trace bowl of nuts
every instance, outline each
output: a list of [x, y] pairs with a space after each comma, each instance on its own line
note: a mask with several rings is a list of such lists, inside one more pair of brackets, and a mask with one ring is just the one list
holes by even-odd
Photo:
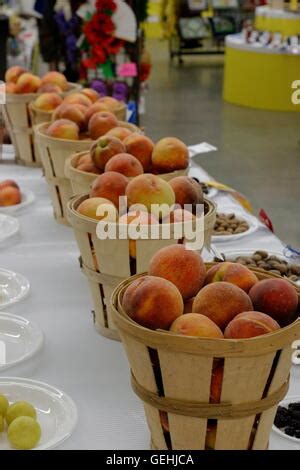
[[258, 221], [255, 217], [250, 214], [240, 212], [236, 211], [225, 211], [217, 213], [217, 217], [212, 238], [213, 242], [222, 242], [230, 240], [235, 240], [245, 236], [247, 236], [257, 230], [258, 226]]
[[244, 265], [250, 268], [261, 269], [286, 278], [297, 285], [300, 285], [300, 265], [291, 263], [290, 261], [283, 253], [260, 250], [255, 251], [253, 250], [234, 250], [230, 251], [223, 253], [226, 261], [233, 261]]

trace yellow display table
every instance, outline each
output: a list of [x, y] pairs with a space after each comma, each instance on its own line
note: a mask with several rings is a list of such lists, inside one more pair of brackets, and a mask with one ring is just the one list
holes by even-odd
[[300, 112], [300, 105], [296, 105], [292, 103], [292, 84], [295, 80], [300, 79], [300, 55], [291, 54], [274, 49], [245, 44], [241, 35], [231, 35], [226, 38], [225, 68], [224, 81], [224, 99], [231, 103], [244, 106], [268, 110], [287, 111], [296, 111]]
[[277, 32], [281, 33], [286, 36], [296, 35], [300, 34], [300, 13], [298, 12], [287, 11], [278, 9], [274, 9], [267, 6], [256, 7], [255, 16], [255, 28], [262, 31]]

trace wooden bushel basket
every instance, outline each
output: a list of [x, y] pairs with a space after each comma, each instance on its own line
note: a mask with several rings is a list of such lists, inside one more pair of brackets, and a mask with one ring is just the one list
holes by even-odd
[[[100, 175], [83, 171], [76, 168], [78, 161], [86, 152], [81, 152], [83, 153], [76, 154], [70, 157], [66, 162], [65, 173], [68, 177], [70, 179], [74, 195], [75, 194], [83, 194], [89, 192], [94, 180]], [[188, 169], [184, 170], [180, 170], [169, 173], [156, 175], [165, 180], [168, 181], [178, 176], [187, 176], [188, 172]], [[127, 124], [128, 127], [133, 125]]]
[[[267, 450], [271, 430], [278, 404], [287, 393], [292, 354], [292, 343], [300, 337], [300, 320], [273, 333], [245, 340], [209, 339], [183, 336], [160, 330], [155, 331], [144, 328], [133, 321], [127, 316], [122, 308], [122, 299], [125, 290], [139, 275], [123, 282], [112, 295], [111, 305], [113, 320], [117, 327], [130, 363], [133, 390], [143, 402], [146, 416], [151, 435], [151, 445], [153, 449], [162, 450], [249, 450]], [[212, 377], [212, 368], [214, 361], [224, 361], [224, 372], [222, 384], [221, 400], [219, 404], [210, 404], [210, 392]], [[255, 272], [260, 279], [272, 278], [269, 273]]]
[[[26, 166], [41, 166], [40, 158], [35, 141], [33, 127], [35, 124], [35, 120], [32, 120], [32, 115], [29, 108], [30, 103], [36, 99], [39, 94], [38, 93], [20, 94], [12, 94], [6, 93], [6, 104], [2, 105], [1, 106], [5, 121], [6, 126], [9, 132], [15, 149], [17, 162]], [[82, 87], [78, 84], [69, 83], [69, 90], [64, 95], [68, 94]], [[49, 122], [51, 119], [51, 114], [47, 116], [48, 120], [42, 122]], [[43, 119], [47, 119], [45, 115]]]
[[59, 139], [48, 137], [45, 133], [49, 123], [41, 124], [35, 127], [35, 131], [36, 139], [45, 175], [53, 205], [55, 218], [59, 223], [68, 224], [66, 216], [66, 207], [69, 200], [73, 195], [73, 193], [70, 181], [65, 175], [65, 163], [68, 157], [75, 153], [89, 150], [93, 142], [92, 140], [77, 140], [79, 141]]
[[[96, 232], [98, 221], [80, 215], [76, 209], [88, 196], [82, 195], [73, 197], [68, 204], [68, 220], [74, 230], [75, 237], [81, 254], [82, 268], [88, 279], [94, 303], [96, 330], [105, 336], [116, 339], [118, 335], [112, 317], [110, 299], [113, 291], [120, 283], [134, 274], [143, 272], [148, 269], [149, 263], [154, 254], [163, 247], [181, 242], [172, 231], [170, 239], [156, 239], [136, 240], [136, 259], [130, 258], [130, 241], [126, 239], [110, 239], [102, 240], [98, 238]], [[213, 202], [206, 200], [207, 213], [204, 218], [204, 235], [205, 245], [209, 246], [216, 218], [216, 207]]]

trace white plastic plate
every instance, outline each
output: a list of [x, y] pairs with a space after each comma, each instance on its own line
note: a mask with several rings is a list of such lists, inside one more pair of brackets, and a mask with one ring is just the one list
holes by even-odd
[[0, 310], [1, 310], [13, 304], [18, 302], [27, 296], [30, 290], [30, 286], [29, 282], [26, 278], [21, 275], [5, 269], [0, 268]]
[[[77, 409], [75, 404], [71, 398], [63, 392], [47, 384], [29, 379], [19, 378], [0, 377], [0, 393], [6, 396], [10, 404], [17, 401], [27, 401], [33, 405], [37, 412], [37, 419], [41, 427], [41, 439], [35, 450], [40, 450], [53, 449], [70, 437], [77, 423]], [[7, 438], [7, 433], [3, 432], [0, 436], [0, 450], [10, 450], [11, 447]]]
[[241, 238], [248, 236], [253, 233], [258, 229], [259, 225], [258, 219], [250, 214], [236, 210], [235, 208], [231, 208], [225, 207], [227, 208], [220, 208], [219, 213], [224, 214], [235, 213], [236, 217], [242, 220], [247, 222], [249, 226], [248, 230], [242, 233], [229, 235], [212, 235], [212, 241], [213, 243], [230, 241], [234, 241]]
[[22, 197], [22, 203], [11, 206], [0, 206], [0, 211], [1, 213], [10, 214], [14, 213], [23, 209], [32, 204], [35, 200], [35, 196], [33, 192], [31, 191], [25, 191], [21, 193]]
[[24, 318], [14, 315], [8, 313], [0, 312], [0, 372], [13, 366], [23, 362], [32, 357], [40, 350], [43, 344], [43, 334], [37, 325]]
[[0, 214], [0, 242], [2, 242], [7, 239], [15, 235], [20, 230], [20, 226], [19, 221], [15, 218], [12, 217], [5, 214]]
[[[282, 438], [298, 443], [300, 447], [300, 439], [297, 438], [293, 436], [289, 436], [287, 435], [273, 424], [273, 426], [272, 428], [274, 432], [282, 437]], [[282, 401], [279, 405], [282, 406], [287, 407], [287, 406], [289, 403], [300, 402], [300, 395], [298, 396], [292, 396], [288, 397]]]

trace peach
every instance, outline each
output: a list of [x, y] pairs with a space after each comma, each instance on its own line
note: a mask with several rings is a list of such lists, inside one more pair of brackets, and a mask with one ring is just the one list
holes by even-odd
[[119, 205], [119, 197], [124, 196], [128, 182], [128, 179], [123, 175], [119, 173], [115, 172], [107, 172], [97, 177], [92, 186], [90, 194], [90, 197], [99, 197], [104, 198], [110, 200], [118, 209]]
[[283, 279], [266, 279], [258, 282], [250, 290], [249, 295], [253, 303], [254, 309], [269, 315], [281, 325], [285, 325], [291, 321], [292, 321], [297, 311], [298, 305], [298, 297], [297, 292], [293, 285]]
[[41, 84], [41, 79], [38, 77], [30, 73], [22, 73], [24, 74], [20, 75], [17, 81], [16, 86], [16, 93], [21, 94], [36, 93], [39, 88]]
[[86, 162], [80, 163], [77, 167], [78, 170], [81, 171], [89, 173], [98, 174], [98, 175], [102, 174], [101, 170], [100, 170], [94, 165], [92, 161], [90, 162]]
[[227, 326], [224, 333], [224, 337], [230, 339], [234, 339], [249, 338], [258, 336], [273, 332], [281, 328], [280, 327], [279, 324], [272, 318], [270, 316], [260, 312], [252, 311], [244, 312], [236, 316]]
[[42, 77], [42, 85], [49, 84], [51, 84], [56, 85], [60, 87], [62, 91], [67, 91], [69, 87], [66, 77], [62, 74], [56, 71], [51, 71], [47, 73]]
[[[120, 217], [119, 222], [120, 225], [124, 224], [129, 225], [134, 225], [138, 226], [143, 225], [160, 224], [157, 218], [147, 212], [139, 211], [132, 211]], [[129, 250], [131, 258], [136, 259], [136, 240], [129, 240]]]
[[132, 282], [126, 290], [122, 301], [122, 305], [127, 315], [142, 326], [152, 329], [168, 329], [175, 320], [183, 314], [183, 301], [180, 293], [176, 286], [166, 279], [149, 276], [143, 276]]
[[105, 104], [102, 104], [98, 102], [96, 102], [94, 103], [86, 109], [86, 114], [85, 116], [88, 122], [90, 122], [89, 121], [93, 115], [99, 112], [104, 112], [109, 111]]
[[80, 93], [81, 93], [88, 97], [92, 102], [93, 103], [95, 103], [99, 98], [100, 97], [99, 93], [95, 90], [91, 88], [85, 88], [80, 91]]
[[180, 176], [175, 178], [174, 178], [169, 182], [174, 191], [176, 199], [176, 204], [179, 204], [182, 208], [186, 205], [190, 205], [194, 206], [198, 204], [203, 204], [204, 201], [202, 188], [200, 184], [196, 182], [193, 178], [186, 176]]
[[69, 104], [82, 104], [83, 106], [88, 107], [92, 105], [92, 102], [87, 96], [83, 94], [78, 92], [74, 92], [66, 96], [64, 100], [64, 103]]
[[15, 83], [11, 82], [7, 83], [6, 82], [5, 89], [6, 93], [11, 94], [15, 94], [17, 89], [17, 87]]
[[129, 207], [136, 204], [144, 206], [148, 212], [152, 212], [155, 216], [164, 218], [170, 211], [175, 202], [175, 195], [172, 189], [168, 183], [157, 176], [150, 174], [143, 174], [132, 179], [129, 183], [126, 191], [126, 195], [128, 198]]
[[[77, 209], [77, 212], [89, 218], [97, 220], [104, 220], [112, 222], [116, 222], [118, 217], [118, 213], [115, 207], [111, 201], [107, 199], [99, 197], [90, 198], [85, 200], [81, 203]], [[98, 210], [101, 206], [101, 211]]]
[[149, 267], [149, 275], [165, 278], [174, 284], [179, 290], [184, 300], [186, 300], [197, 295], [204, 283], [206, 272], [205, 265], [200, 255], [196, 252], [188, 249], [183, 245], [178, 244], [165, 247], [158, 251], [151, 259]]
[[8, 83], [12, 83], [16, 84], [18, 80], [18, 79], [22, 74], [27, 73], [27, 70], [24, 68], [20, 66], [13, 66], [8, 69], [5, 74], [5, 81]]
[[225, 262], [217, 264], [208, 270], [206, 277], [205, 284], [209, 284], [222, 281], [231, 283], [236, 285], [246, 292], [248, 293], [251, 288], [258, 282], [258, 278], [252, 271], [242, 264], [229, 262]]
[[114, 114], [108, 112], [98, 112], [92, 115], [91, 119], [89, 121], [89, 132], [93, 141], [104, 135], [110, 130], [118, 125], [118, 121]]
[[223, 331], [231, 320], [240, 313], [252, 310], [252, 303], [248, 295], [241, 289], [233, 284], [226, 282], [220, 282], [216, 283], [210, 284], [201, 289], [195, 298], [193, 305], [193, 313], [200, 313], [208, 317], [218, 325], [221, 329]]
[[210, 395], [210, 403], [216, 404], [220, 402], [221, 398], [222, 386], [224, 372], [224, 368], [222, 364], [218, 364], [220, 365], [215, 365], [213, 366], [211, 382]]
[[190, 336], [205, 338], [212, 338], [223, 339], [224, 337], [222, 332], [218, 326], [206, 316], [196, 313], [186, 313], [176, 319], [170, 327], [170, 331], [183, 335]]
[[152, 164], [158, 171], [163, 172], [171, 172], [176, 170], [185, 169], [189, 166], [189, 151], [186, 145], [180, 140], [176, 138], [172, 137], [167, 137], [160, 140], [155, 146], [153, 150], [152, 157]]
[[169, 425], [168, 414], [166, 412], [159, 410], [160, 420], [163, 431], [164, 432], [169, 433]]
[[206, 429], [206, 434], [205, 449], [208, 450], [213, 450], [215, 449], [216, 439], [217, 429], [217, 425], [213, 423], [214, 424], [210, 424], [208, 421], [207, 431]]
[[196, 217], [190, 212], [186, 210], [182, 209], [176, 209], [170, 213], [165, 219], [163, 219], [162, 223], [180, 223], [185, 222], [192, 221], [196, 220]]
[[20, 189], [18, 184], [13, 180], [7, 179], [9, 180], [5, 180], [1, 182], [0, 183], [0, 190], [1, 190], [7, 187], [13, 187], [19, 189]]
[[85, 163], [92, 163], [92, 161], [91, 156], [89, 152], [85, 153], [79, 157], [77, 161], [75, 166], [77, 167], [79, 165]]
[[133, 133], [131, 130], [125, 127], [118, 126], [110, 130], [106, 135], [113, 136], [118, 138], [122, 141], [123, 141], [129, 136]]
[[0, 190], [0, 206], [11, 206], [19, 204], [22, 202], [22, 198], [21, 193], [19, 189], [13, 186], [7, 186]]
[[80, 129], [80, 130], [84, 130], [87, 126], [87, 122], [85, 116], [85, 107], [81, 105], [77, 104], [68, 104], [64, 103], [58, 108], [53, 116], [54, 121], [57, 117], [60, 119], [66, 119], [71, 121], [77, 124]]
[[112, 157], [125, 151], [125, 147], [121, 141], [115, 137], [103, 136], [96, 141], [91, 148], [91, 158], [94, 163], [99, 169], [104, 170], [106, 165]]
[[45, 83], [40, 86], [38, 90], [38, 93], [55, 93], [62, 94], [63, 92], [63, 90], [57, 85], [49, 83]]
[[57, 108], [61, 104], [63, 100], [59, 94], [55, 93], [44, 93], [37, 97], [37, 99], [33, 102], [34, 106], [38, 109], [47, 111], [51, 111]]
[[136, 158], [129, 154], [125, 153], [121, 153], [116, 155], [109, 160], [105, 167], [105, 171], [115, 171], [123, 174], [128, 177], [134, 177], [143, 174], [144, 172], [143, 168], [140, 162]]
[[46, 132], [47, 135], [54, 138], [69, 140], [78, 140], [79, 138], [79, 127], [73, 122], [69, 120], [65, 119], [61, 119], [52, 123], [48, 128]]
[[107, 96], [99, 99], [99, 102], [106, 105], [111, 112], [112, 110], [112, 112], [120, 108], [120, 107], [122, 103], [113, 97]]
[[154, 145], [153, 141], [149, 138], [143, 135], [136, 133], [131, 133], [124, 141], [126, 148], [127, 153], [131, 154], [139, 160], [143, 166], [144, 171], [148, 171], [151, 167], [151, 158]]

